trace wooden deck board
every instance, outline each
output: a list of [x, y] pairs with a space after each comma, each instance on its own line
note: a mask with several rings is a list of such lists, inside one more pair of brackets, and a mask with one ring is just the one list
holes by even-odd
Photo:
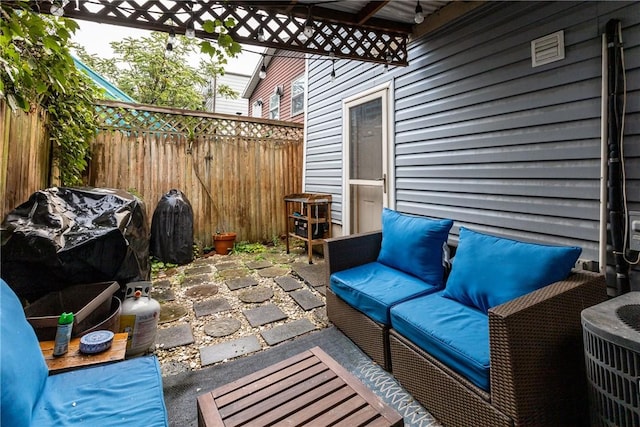
[[273, 374], [290, 368], [291, 366], [306, 360], [311, 364], [317, 363], [317, 361], [313, 360], [314, 355], [308, 351], [306, 351], [283, 361], [277, 363], [266, 368], [241, 378], [233, 382], [227, 384], [216, 389], [211, 392], [213, 396], [217, 399], [222, 396], [258, 381]]
[[266, 377], [256, 382], [257, 386], [247, 385], [223, 396], [216, 399], [217, 407], [222, 408], [230, 404], [245, 405], [251, 405], [262, 400], [266, 397], [273, 395], [294, 386], [327, 370], [326, 366], [320, 364], [316, 364], [301, 372], [293, 372], [291, 376], [285, 371], [280, 371], [275, 375]]
[[321, 377], [316, 377], [320, 383], [316, 384], [314, 380], [295, 388], [293, 388], [284, 393], [264, 401], [259, 404], [245, 409], [242, 418], [234, 416], [227, 418], [222, 415], [226, 425], [229, 420], [230, 425], [235, 425], [236, 421], [248, 422], [250, 420], [254, 420], [258, 425], [262, 424], [263, 426], [301, 410], [316, 400], [328, 395], [338, 387], [340, 380], [336, 378], [331, 379], [330, 375], [326, 373]]
[[314, 419], [310, 425], [319, 427], [323, 426], [334, 425], [349, 415], [357, 411], [362, 408], [367, 406], [367, 402], [362, 397], [357, 394], [353, 394], [349, 399], [341, 402], [339, 404], [332, 407]]
[[81, 353], [79, 349], [80, 343], [80, 338], [75, 338], [70, 341], [67, 353], [61, 356], [53, 357], [53, 351], [56, 341], [42, 341], [39, 343], [41, 350], [51, 374], [87, 366], [124, 360], [126, 349], [128, 333], [119, 333], [114, 335], [113, 343], [108, 350], [94, 354], [87, 354]]
[[299, 411], [290, 415], [286, 421], [292, 425], [308, 425], [314, 421], [314, 419], [325, 411], [329, 410], [343, 401], [353, 396], [353, 390], [348, 387], [342, 387], [324, 398], [313, 403], [306, 407], [304, 411]]
[[298, 426], [358, 425], [367, 426], [399, 426], [403, 425], [401, 416], [377, 397], [356, 378], [318, 347], [311, 349], [202, 395], [197, 398], [199, 427], [229, 427], [238, 425], [263, 427], [271, 425]]
[[269, 411], [276, 407], [283, 411], [288, 407], [295, 406], [297, 402], [295, 399], [305, 396], [305, 393], [325, 387], [326, 388], [335, 389], [335, 384], [326, 385], [328, 381], [337, 380], [331, 376], [331, 372], [325, 372], [310, 379], [305, 383], [301, 383], [282, 392], [257, 402], [253, 405], [235, 405], [218, 408], [223, 419], [236, 419], [239, 415], [235, 414], [243, 413], [247, 420]]

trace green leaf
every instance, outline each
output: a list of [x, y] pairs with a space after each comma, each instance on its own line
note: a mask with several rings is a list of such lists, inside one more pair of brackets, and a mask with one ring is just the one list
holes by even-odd
[[55, 37], [51, 36], [47, 36], [43, 38], [43, 43], [46, 48], [51, 50], [58, 51], [60, 48], [59, 40]]
[[23, 109], [21, 110], [27, 111], [31, 108], [28, 102], [23, 98], [20, 95], [11, 93], [7, 95], [7, 99], [10, 106], [12, 110]]
[[45, 82], [41, 80], [40, 80], [36, 82], [36, 92], [39, 93], [43, 93], [47, 90], [48, 86], [49, 85]]
[[208, 20], [204, 22], [202, 26], [203, 30], [209, 33], [214, 33], [215, 31], [216, 26], [212, 20]]
[[[242, 52], [242, 46], [238, 43], [234, 41], [230, 46], [229, 50], [233, 57], [234, 56], [235, 56]], [[225, 62], [226, 64], [226, 59]]]
[[230, 46], [233, 42], [233, 41], [232, 37], [227, 34], [220, 34], [219, 38], [218, 39], [218, 44], [223, 47], [225, 48], [230, 47]]
[[203, 53], [208, 54], [212, 56], [216, 54], [217, 53], [217, 49], [213, 47], [213, 46], [210, 42], [206, 41], [202, 41], [200, 45], [202, 54]]

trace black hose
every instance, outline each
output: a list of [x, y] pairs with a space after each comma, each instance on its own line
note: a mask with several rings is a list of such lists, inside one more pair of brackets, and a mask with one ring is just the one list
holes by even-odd
[[626, 237], [624, 233], [625, 209], [623, 191], [623, 177], [621, 153], [622, 130], [622, 120], [624, 88], [621, 51], [622, 47], [619, 35], [619, 20], [611, 19], [606, 25], [606, 35], [608, 58], [608, 86], [607, 90], [608, 98], [608, 183], [610, 232], [612, 249], [614, 257], [616, 276], [616, 287], [619, 295], [630, 291], [629, 265], [624, 256], [624, 241]]

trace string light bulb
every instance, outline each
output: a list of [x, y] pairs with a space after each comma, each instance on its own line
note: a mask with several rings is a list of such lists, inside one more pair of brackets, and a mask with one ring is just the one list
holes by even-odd
[[303, 30], [303, 34], [309, 39], [313, 36], [315, 30], [314, 29], [313, 23], [311, 19], [309, 18], [308, 18], [305, 23]]
[[424, 20], [424, 17], [423, 10], [418, 0], [417, 3], [415, 10], [414, 22], [417, 24], [421, 24]]
[[172, 51], [175, 43], [175, 31], [172, 29], [171, 29], [169, 34], [168, 41], [166, 46], [166, 50], [170, 52]]
[[303, 33], [306, 38], [309, 39], [313, 36], [315, 31], [312, 19], [311, 18], [311, 7], [309, 7], [308, 11], [308, 15], [303, 28]]
[[335, 59], [333, 59], [332, 62], [332, 68], [330, 76], [331, 82], [334, 82], [336, 78], [335, 67]]
[[385, 56], [384, 72], [387, 73], [389, 69], [389, 65], [391, 64], [392, 58], [391, 54], [390, 54], [387, 52]]
[[190, 21], [187, 26], [185, 33], [185, 36], [190, 39], [196, 38], [195, 37], [195, 29], [194, 25], [192, 21]]
[[257, 35], [257, 39], [259, 42], [263, 42], [267, 39], [266, 38], [264, 27], [264, 17], [262, 16], [260, 16], [260, 20]]
[[265, 78], [267, 73], [266, 72], [266, 68], [264, 60], [264, 55], [263, 57], [262, 64], [259, 73], [259, 77], [260, 79], [264, 79]]
[[69, 2], [69, 0], [62, 0], [61, 2], [57, 3], [52, 1], [52, 4], [50, 8], [50, 13], [55, 16], [58, 17], [62, 17], [64, 14], [64, 8]]
[[190, 2], [188, 3], [190, 15], [185, 32], [185, 36], [190, 39], [196, 38], [195, 37], [195, 28], [194, 21], [193, 4]]

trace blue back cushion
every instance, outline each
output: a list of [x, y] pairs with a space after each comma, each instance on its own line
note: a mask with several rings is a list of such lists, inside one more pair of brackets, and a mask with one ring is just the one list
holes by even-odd
[[446, 284], [444, 295], [471, 307], [475, 307], [486, 313], [491, 308], [565, 278], [569, 275], [581, 252], [581, 248], [543, 245], [522, 242], [483, 234], [461, 227], [459, 243], [452, 265], [452, 269]]
[[32, 422], [32, 414], [35, 406], [43, 391], [48, 375], [48, 369], [40, 349], [38, 341], [32, 326], [27, 322], [22, 305], [16, 295], [4, 281], [0, 279], [0, 376], [1, 380], [0, 389], [1, 400], [0, 419], [0, 425], [13, 427], [30, 426]]
[[382, 214], [382, 238], [381, 249], [377, 261], [381, 263], [417, 277], [434, 286], [441, 286], [443, 282], [443, 247], [447, 240], [449, 231], [453, 224], [452, 220], [447, 219], [437, 220], [407, 215], [385, 208]]

